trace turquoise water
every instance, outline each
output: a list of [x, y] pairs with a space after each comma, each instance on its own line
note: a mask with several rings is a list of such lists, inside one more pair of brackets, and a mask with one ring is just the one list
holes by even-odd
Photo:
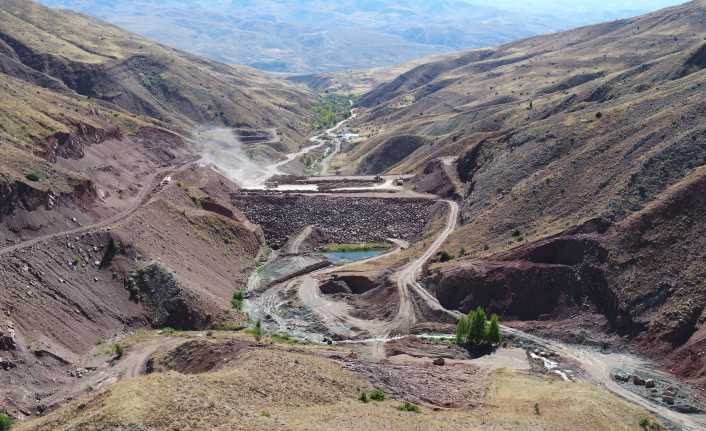
[[372, 250], [368, 251], [361, 251], [339, 252], [332, 252], [324, 253], [324, 256], [329, 259], [332, 263], [337, 264], [348, 263], [362, 260], [381, 255], [387, 251], [385, 250]]

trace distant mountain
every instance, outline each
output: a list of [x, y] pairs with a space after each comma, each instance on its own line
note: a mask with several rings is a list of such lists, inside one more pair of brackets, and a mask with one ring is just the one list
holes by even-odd
[[521, 5], [502, 0], [498, 2], [475, 0], [399, 0], [392, 1], [346, 0], [333, 2], [320, 0], [113, 0], [42, 0], [47, 5], [72, 9], [94, 16], [175, 47], [231, 64], [243, 64], [267, 71], [305, 74], [339, 70], [368, 68], [401, 63], [418, 57], [470, 48], [496, 45], [532, 35], [554, 31], [607, 19], [630, 16], [673, 3], [679, 0], [628, 1], [570, 7], [557, 5], [552, 2], [537, 0]]

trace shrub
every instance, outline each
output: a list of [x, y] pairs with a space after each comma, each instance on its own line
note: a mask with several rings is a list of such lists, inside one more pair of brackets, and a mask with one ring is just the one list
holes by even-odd
[[262, 339], [263, 333], [262, 324], [261, 320], [258, 320], [255, 325], [253, 332], [253, 334], [257, 342], [258, 342]]
[[438, 260], [441, 262], [447, 262], [453, 259], [454, 258], [451, 254], [446, 251], [440, 251], [438, 255]]
[[536, 403], [534, 405], [534, 411], [535, 415], [540, 416], [541, 414], [540, 410], [539, 405], [540, 404]]
[[521, 236], [521, 232], [517, 229], [516, 229], [512, 232], [512, 236], [517, 238]]
[[370, 392], [369, 397], [371, 400], [376, 401], [384, 401], [385, 399], [385, 392], [381, 389], [374, 389], [374, 390]]
[[267, 418], [271, 417], [271, 414], [267, 411], [261, 411], [260, 414], [263, 417], [267, 417]]
[[645, 431], [660, 431], [663, 429], [661, 425], [659, 423], [651, 421], [650, 419], [646, 418], [642, 418], [639, 423], [640, 428]]
[[12, 428], [13, 424], [12, 420], [8, 415], [4, 413], [0, 413], [0, 431], [8, 431]]
[[112, 350], [114, 357], [115, 360], [120, 360], [124, 355], [124, 348], [121, 344], [117, 343], [113, 343]]
[[397, 408], [401, 411], [408, 412], [421, 413], [421, 409], [417, 405], [407, 402], [405, 402]]
[[367, 403], [369, 402], [369, 399], [367, 394], [364, 390], [360, 395], [358, 399], [360, 402]]
[[30, 181], [35, 182], [39, 181], [40, 179], [39, 175], [35, 172], [30, 172], [25, 175], [26, 179]]
[[244, 300], [245, 292], [244, 290], [239, 290], [234, 293], [232, 298], [231, 301], [232, 308], [239, 311], [242, 310]]

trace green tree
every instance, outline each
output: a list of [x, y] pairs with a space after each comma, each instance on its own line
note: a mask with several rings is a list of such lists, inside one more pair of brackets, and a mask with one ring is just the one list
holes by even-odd
[[487, 341], [492, 344], [498, 344], [501, 342], [502, 338], [500, 330], [499, 319], [497, 314], [492, 314], [488, 328]]
[[470, 331], [470, 318], [467, 316], [462, 316], [459, 320], [456, 330], [456, 343], [459, 345], [463, 345], [468, 342], [468, 338]]
[[486, 315], [484, 309], [480, 307], [473, 311], [469, 314], [470, 322], [470, 330], [468, 338], [468, 342], [475, 344], [483, 344], [485, 340], [486, 336]]

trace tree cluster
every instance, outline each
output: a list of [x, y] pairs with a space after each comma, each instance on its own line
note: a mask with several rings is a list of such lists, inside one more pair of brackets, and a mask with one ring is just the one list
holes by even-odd
[[498, 316], [494, 313], [488, 321], [485, 311], [481, 306], [476, 309], [471, 311], [460, 319], [456, 331], [456, 341], [458, 345], [477, 347], [498, 345], [502, 341]]

